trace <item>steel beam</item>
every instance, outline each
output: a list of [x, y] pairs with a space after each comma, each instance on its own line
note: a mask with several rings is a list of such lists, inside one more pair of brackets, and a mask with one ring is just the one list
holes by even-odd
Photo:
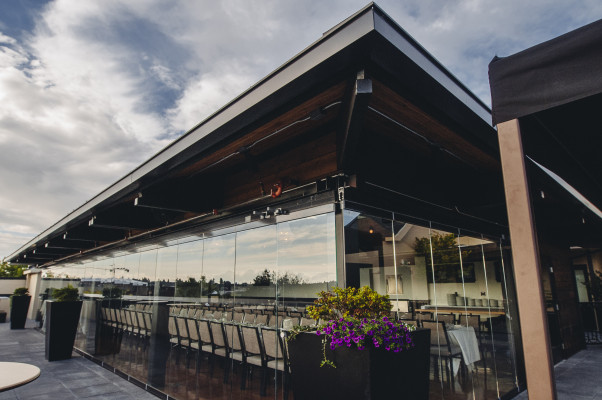
[[342, 131], [338, 136], [340, 137], [339, 142], [337, 158], [337, 162], [339, 170], [345, 170], [351, 166], [350, 160], [354, 158], [362, 129], [362, 123], [372, 92], [372, 80], [364, 78], [364, 70], [357, 73], [357, 79], [355, 80], [351, 95], [348, 101]]

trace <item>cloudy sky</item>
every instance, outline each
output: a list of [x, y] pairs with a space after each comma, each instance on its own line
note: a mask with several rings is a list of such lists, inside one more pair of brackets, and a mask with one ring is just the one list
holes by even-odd
[[[317, 39], [326, 31], [365, 5], [366, 0], [226, 0], [222, 1], [112, 0], [1, 0], [0, 8], [0, 258], [7, 256], [27, 241], [131, 170], [170, 142]], [[519, 0], [383, 0], [377, 3], [406, 30], [486, 103], [490, 104], [486, 66], [494, 55], [508, 55], [576, 28], [602, 17], [602, 3], [598, 0], [529, 1]]]

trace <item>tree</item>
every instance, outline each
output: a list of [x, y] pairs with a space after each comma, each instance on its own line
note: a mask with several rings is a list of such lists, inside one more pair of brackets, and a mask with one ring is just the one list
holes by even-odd
[[9, 277], [23, 277], [23, 271], [28, 268], [26, 265], [10, 264], [6, 262], [2, 262], [0, 265], [0, 277], [4, 278]]
[[274, 273], [270, 272], [267, 268], [263, 271], [253, 279], [253, 285], [256, 286], [269, 286], [272, 282], [273, 278], [273, 274]]
[[181, 297], [189, 297], [196, 298], [200, 297], [202, 285], [204, 284], [204, 276], [202, 280], [197, 282], [195, 278], [189, 276], [189, 279], [185, 281], [186, 280], [176, 279], [176, 296]]
[[[462, 269], [460, 263], [460, 252], [455, 235], [451, 233], [447, 234], [442, 234], [434, 232], [430, 237], [416, 238], [414, 248], [416, 255], [425, 257], [427, 269], [427, 278], [429, 282], [432, 282], [434, 274], [436, 283], [447, 283], [469, 281], [474, 283], [474, 264], [468, 262], [464, 267], [464, 277], [462, 274]], [[462, 260], [466, 260], [471, 253], [471, 250], [462, 250], [461, 253]]]
[[295, 274], [287, 272], [282, 275], [277, 273], [274, 271], [269, 271], [267, 268], [259, 274], [253, 279], [253, 286], [268, 286], [272, 284], [277, 284], [278, 286], [287, 285], [297, 285], [305, 283], [305, 282], [300, 275]]

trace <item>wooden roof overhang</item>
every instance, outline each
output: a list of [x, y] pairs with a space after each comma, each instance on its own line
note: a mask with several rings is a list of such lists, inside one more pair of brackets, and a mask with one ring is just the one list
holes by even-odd
[[[316, 42], [130, 173], [40, 234], [9, 256], [9, 262], [47, 266], [114, 246], [118, 246], [232, 214], [238, 210], [332, 188], [327, 179], [342, 175], [358, 175], [358, 192], [379, 185], [425, 201], [442, 204], [444, 208], [503, 220], [503, 198], [496, 142], [488, 108], [373, 3], [326, 33]], [[278, 182], [285, 188], [282, 197], [271, 199], [270, 192]]]

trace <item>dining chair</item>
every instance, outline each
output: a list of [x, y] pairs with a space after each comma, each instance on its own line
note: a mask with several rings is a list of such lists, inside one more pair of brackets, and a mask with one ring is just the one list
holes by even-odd
[[[451, 343], [445, 323], [441, 321], [429, 321], [423, 320], [421, 323], [423, 328], [431, 329], [431, 357], [435, 358], [437, 366], [435, 372], [436, 376], [441, 372], [441, 380], [443, 380], [443, 366], [445, 366], [446, 374], [448, 381], [453, 389], [454, 385], [453, 359], [458, 359], [462, 363], [462, 353], [460, 347]], [[443, 360], [443, 365], [441, 362]]]
[[455, 322], [455, 318], [453, 314], [447, 314], [437, 313], [435, 317], [435, 319], [439, 321], [439, 322], [443, 322], [448, 325], [453, 325]]
[[242, 375], [246, 383], [246, 380], [253, 366], [259, 367], [261, 370], [260, 385], [260, 395], [265, 396], [266, 394], [266, 377], [267, 373], [266, 368], [266, 359], [264, 350], [262, 344], [261, 337], [258, 326], [248, 326], [242, 325], [241, 328], [243, 343], [244, 345], [243, 350], [245, 362], [243, 365], [245, 370]]
[[314, 319], [303, 317], [302, 316], [300, 323], [301, 326], [315, 326], [316, 324], [316, 320]]
[[268, 327], [263, 327], [261, 331], [266, 360], [266, 366], [268, 370], [273, 370], [276, 376], [279, 370], [282, 376], [284, 391], [284, 399], [288, 398], [288, 390], [290, 378], [290, 369], [288, 363], [288, 359], [286, 355], [283, 339], [280, 334], [281, 330]]
[[245, 362], [245, 355], [243, 346], [243, 342], [241, 336], [240, 325], [232, 322], [228, 322], [223, 324], [226, 335], [228, 350], [228, 356], [233, 362], [227, 366], [227, 368], [232, 367], [233, 369], [235, 361], [239, 365], [240, 365], [243, 372], [241, 374], [241, 389], [244, 389], [245, 384], [244, 369], [243, 365]]

